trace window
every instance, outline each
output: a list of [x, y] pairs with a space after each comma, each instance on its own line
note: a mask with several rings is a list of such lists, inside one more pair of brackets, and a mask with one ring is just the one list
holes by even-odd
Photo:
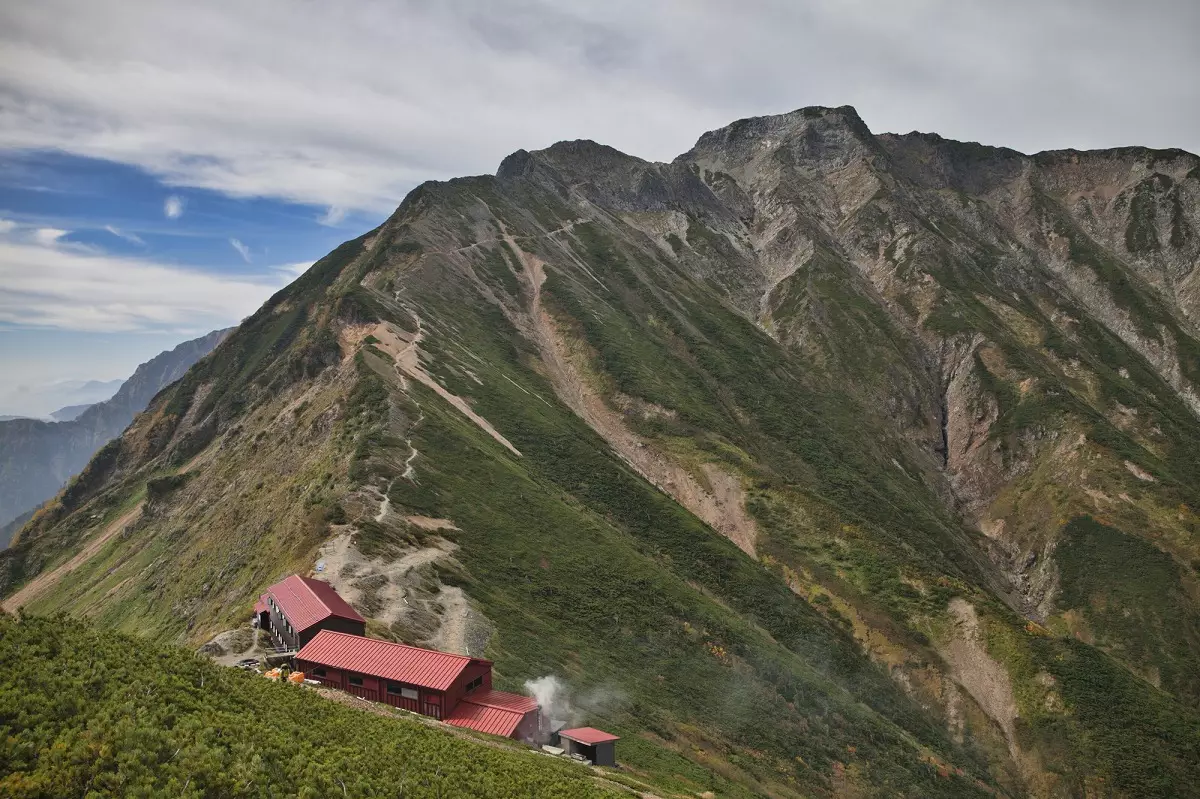
[[398, 695], [405, 699], [415, 700], [419, 697], [416, 689], [405, 687], [398, 683], [392, 682], [388, 682], [386, 688], [388, 695]]
[[466, 692], [470, 692], [482, 685], [483, 679], [482, 675], [473, 680], [467, 684], [466, 688]]
[[360, 677], [350, 676], [348, 679], [350, 685], [352, 686], [361, 687], [363, 684], [363, 679]]
[[327, 676], [326, 670], [323, 668], [315, 668], [311, 671], [314, 676], [323, 678]]

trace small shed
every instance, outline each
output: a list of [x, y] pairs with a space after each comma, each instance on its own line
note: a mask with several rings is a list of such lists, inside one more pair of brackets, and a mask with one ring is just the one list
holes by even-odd
[[586, 758], [596, 765], [605, 766], [615, 766], [615, 743], [620, 737], [591, 727], [578, 728], [561, 730], [558, 734], [560, 745], [568, 755], [579, 755]]

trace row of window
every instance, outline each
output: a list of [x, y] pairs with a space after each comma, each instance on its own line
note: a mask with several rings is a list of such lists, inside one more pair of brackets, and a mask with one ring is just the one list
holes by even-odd
[[[400, 696], [405, 699], [418, 700], [418, 692], [416, 689], [407, 687], [397, 683], [388, 681], [386, 684], [386, 692], [391, 695], [395, 695]], [[364, 683], [363, 678], [358, 676], [348, 676], [348, 685], [355, 687], [362, 687]], [[319, 678], [327, 678], [327, 672], [325, 668], [318, 667], [311, 670], [313, 676]]]
[[283, 623], [286, 630], [291, 634], [292, 630], [289, 621], [275, 602], [272, 596], [269, 595], [267, 600], [270, 607], [276, 611], [279, 616], [283, 619]]

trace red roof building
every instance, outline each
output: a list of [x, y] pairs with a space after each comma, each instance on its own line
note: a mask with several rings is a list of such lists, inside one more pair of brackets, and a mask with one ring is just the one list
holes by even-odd
[[[269, 630], [280, 646], [297, 651], [310, 641], [322, 630], [331, 630], [358, 635], [365, 635], [365, 620], [329, 584], [319, 580], [293, 575], [271, 586], [261, 598], [256, 610], [261, 628]], [[265, 604], [265, 612], [259, 609]]]
[[620, 737], [591, 727], [578, 728], [562, 730], [557, 733], [560, 744], [567, 753], [580, 755], [597, 765], [606, 766], [615, 766], [615, 743]]
[[539, 723], [539, 706], [535, 700], [526, 696], [494, 690], [468, 693], [445, 719], [449, 724], [492, 734], [524, 740], [532, 740], [537, 736]]
[[322, 629], [295, 656], [295, 665], [306, 677], [364, 698], [443, 720], [450, 724], [502, 736], [532, 739], [538, 733], [539, 705], [529, 697], [491, 690], [492, 665], [490, 661]]

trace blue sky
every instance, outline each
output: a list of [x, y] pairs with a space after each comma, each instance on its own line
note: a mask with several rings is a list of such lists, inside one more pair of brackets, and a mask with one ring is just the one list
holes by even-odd
[[0, 374], [15, 376], [0, 385], [0, 414], [46, 414], [59, 392], [44, 390], [47, 384], [73, 380], [104, 380], [127, 377], [136, 365], [186, 339], [235, 323], [334, 246], [381, 222], [383, 214], [350, 210], [331, 219], [328, 208], [263, 197], [233, 197], [215, 190], [168, 185], [139, 167], [58, 152], [23, 151], [0, 153], [0, 253], [6, 255], [0, 299]]
[[0, 415], [14, 412], [14, 395], [54, 381], [123, 378], [140, 362], [188, 337], [236, 323], [314, 259], [381, 221], [420, 181], [491, 172], [506, 154], [576, 138], [591, 138], [645, 158], [667, 160], [688, 149], [700, 134], [742, 117], [782, 112], [809, 105], [853, 105], [875, 132], [920, 130], [1024, 150], [1142, 145], [1200, 150], [1200, 4], [1166, 0], [1083, 0], [984, 2], [965, 0], [594, 0], [359, 0], [352, 4], [324, 1], [40, 0], [0, 4], [0, 338]]

